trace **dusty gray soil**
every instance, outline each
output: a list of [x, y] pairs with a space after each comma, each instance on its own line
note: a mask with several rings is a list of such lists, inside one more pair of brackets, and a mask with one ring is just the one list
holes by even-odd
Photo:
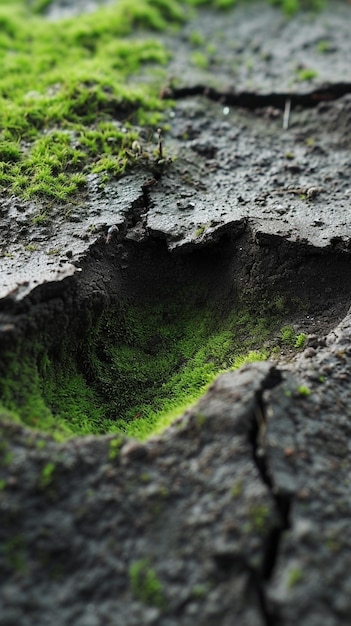
[[[260, 2], [238, 4], [235, 12], [226, 14], [203, 12], [200, 17], [190, 22], [181, 32], [182, 45], [180, 47], [177, 39], [168, 41], [174, 55], [169, 67], [169, 76], [173, 78], [177, 87], [193, 86], [201, 83], [227, 93], [249, 92], [258, 95], [289, 93], [292, 97], [325, 87], [348, 83], [347, 61], [349, 53], [348, 31], [350, 8], [344, 1], [335, 0], [323, 11], [323, 15], [309, 12], [301, 13], [292, 19], [287, 18], [279, 11]], [[192, 54], [201, 49], [207, 61], [207, 67], [200, 69], [198, 60]], [[314, 70], [315, 75], [306, 80], [300, 71], [305, 69]], [[194, 33], [202, 35], [203, 45], [194, 44]]]
[[[349, 625], [350, 605], [350, 353], [350, 186], [351, 102], [347, 86], [350, 52], [349, 21], [351, 6], [335, 3], [333, 9], [313, 18], [303, 16], [288, 22], [273, 8], [238, 8], [231, 19], [205, 14], [167, 42], [175, 54], [164, 83], [177, 99], [169, 111], [169, 131], [163, 135], [166, 158], [175, 157], [151, 186], [145, 186], [151, 172], [141, 169], [103, 189], [92, 176], [86, 195], [76, 204], [51, 207], [53, 221], [34, 228], [31, 218], [43, 208], [11, 198], [1, 198], [1, 247], [9, 256], [1, 257], [1, 354], [27, 334], [45, 329], [60, 334], [70, 325], [78, 329], [122, 294], [135, 298], [150, 297], [181, 279], [211, 277], [209, 293], [229, 298], [233, 291], [285, 293], [308, 304], [293, 320], [297, 329], [312, 333], [305, 351], [293, 362], [256, 364], [218, 378], [204, 398], [161, 436], [142, 444], [125, 439], [118, 454], [111, 455], [110, 437], [75, 438], [63, 444], [11, 423], [2, 423], [0, 489], [0, 623], [5, 626], [191, 625]], [[216, 44], [215, 58], [204, 71], [190, 64], [189, 32], [198, 31]], [[319, 74], [309, 83], [295, 81], [299, 66], [315, 68]], [[141, 583], [157, 578], [161, 585], [153, 596], [142, 597]], [[108, 227], [114, 224], [120, 229], [108, 246], [105, 239]], [[237, 108], [233, 94], [250, 91], [250, 96]], [[283, 129], [285, 103], [291, 97], [291, 116]], [[336, 84], [344, 83], [343, 97], [333, 101]], [[328, 53], [318, 52], [318, 41], [329, 41]], [[53, 462], [53, 474], [46, 480], [42, 469]], [[267, 96], [264, 107], [253, 95]], [[26, 249], [33, 242], [39, 248], [29, 253]]]
[[[112, 224], [129, 226], [135, 206], [144, 217], [141, 226], [142, 233], [166, 237], [170, 248], [198, 243], [229, 222], [250, 222], [267, 234], [280, 235], [293, 241], [303, 240], [319, 248], [332, 246], [348, 250], [350, 235], [348, 208], [350, 204], [350, 117], [349, 52], [348, 19], [351, 8], [342, 1], [318, 16], [302, 15], [289, 21], [276, 9], [255, 3], [226, 14], [203, 13], [176, 35], [161, 36], [174, 56], [164, 75], [163, 93], [179, 98], [170, 109], [165, 124], [171, 128], [164, 135], [164, 149], [168, 158], [176, 159], [167, 169], [158, 184], [148, 190], [149, 197], [146, 205], [143, 187], [154, 174], [149, 168], [102, 187], [97, 176], [90, 177], [86, 194], [65, 205], [46, 203], [24, 203], [17, 198], [0, 198], [0, 208], [2, 227], [0, 237], [1, 298], [10, 293], [20, 299], [44, 281], [55, 281], [73, 273], [98, 237], [104, 237]], [[297, 71], [305, 66], [316, 71], [316, 76], [308, 81], [299, 81]], [[288, 97], [292, 107], [287, 130], [283, 128], [283, 114]], [[198, 51], [207, 59], [208, 67], [201, 70], [192, 58]], [[204, 43], [197, 47], [188, 40], [194, 32], [202, 35]], [[47, 212], [48, 221], [33, 225], [33, 217]], [[70, 3], [53, 3], [53, 10], [66, 10]], [[152, 74], [140, 76], [140, 80], [155, 80]], [[339, 94], [346, 94], [338, 100], [329, 100]]]

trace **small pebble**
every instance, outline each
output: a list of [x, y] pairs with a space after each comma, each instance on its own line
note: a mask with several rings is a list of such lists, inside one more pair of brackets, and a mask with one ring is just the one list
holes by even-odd
[[306, 350], [304, 350], [303, 354], [305, 358], [311, 358], [316, 355], [316, 350], [313, 348], [312, 347], [308, 347]]

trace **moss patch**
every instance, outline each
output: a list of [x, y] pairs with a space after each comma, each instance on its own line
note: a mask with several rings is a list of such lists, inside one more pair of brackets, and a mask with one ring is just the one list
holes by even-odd
[[150, 565], [147, 559], [133, 562], [130, 567], [129, 574], [131, 588], [135, 598], [147, 605], [155, 606], [161, 609], [166, 609], [166, 601], [161, 583], [154, 570]]
[[240, 367], [244, 362], [266, 359], [269, 353], [263, 346], [268, 336], [273, 332], [278, 333], [282, 322], [281, 301], [276, 305], [260, 305], [259, 312], [255, 306], [242, 303], [225, 316], [218, 305], [198, 306], [195, 294], [184, 293], [176, 298], [174, 302], [139, 306], [119, 306], [102, 314], [95, 327], [81, 343], [71, 337], [60, 344], [59, 351], [50, 347], [50, 342], [39, 342], [32, 346], [7, 355], [6, 375], [0, 380], [0, 391], [4, 407], [15, 414], [17, 419], [29, 426], [50, 432], [59, 437], [88, 434], [101, 434], [119, 432], [142, 439], [163, 429], [190, 404], [196, 401], [205, 391], [216, 375], [226, 370]]
[[156, 124], [165, 105], [158, 96], [159, 81], [147, 81], [143, 84], [130, 82], [131, 77], [147, 66], [163, 66], [170, 56], [165, 48], [154, 38], [137, 40], [125, 38], [138, 28], [153, 30], [165, 28], [168, 18], [178, 22], [182, 17], [176, 3], [146, 2], [120, 2], [113, 6], [102, 8], [94, 13], [52, 23], [32, 13], [27, 3], [18, 1], [10, 4], [0, 1], [0, 56], [2, 64], [0, 83], [0, 189], [27, 197], [40, 196], [64, 199], [84, 185], [87, 174], [95, 171], [118, 175], [137, 160], [132, 146], [138, 135], [133, 125], [152, 123]]
[[[16, 194], [25, 198], [40, 197], [64, 200], [84, 187], [87, 174], [96, 172], [110, 176], [120, 175], [141, 158], [132, 149], [133, 143], [138, 137], [140, 126], [150, 125], [153, 129], [159, 123], [166, 104], [159, 96], [160, 86], [165, 77], [159, 73], [159, 68], [166, 65], [169, 58], [168, 50], [149, 32], [169, 29], [191, 17], [190, 7], [205, 6], [220, 9], [229, 8], [235, 4], [235, 0], [123, 0], [99, 9], [95, 13], [54, 22], [47, 21], [41, 14], [50, 3], [46, 0], [31, 2], [24, 0], [0, 0], [0, 52], [1, 66], [0, 91], [0, 191]], [[290, 13], [302, 7], [319, 7], [322, 0], [270, 0]], [[198, 51], [192, 60], [198, 65], [206, 65], [206, 57]], [[148, 79], [141, 82], [132, 79], [141, 73], [148, 73]], [[154, 75], [149, 71], [155, 67]]]

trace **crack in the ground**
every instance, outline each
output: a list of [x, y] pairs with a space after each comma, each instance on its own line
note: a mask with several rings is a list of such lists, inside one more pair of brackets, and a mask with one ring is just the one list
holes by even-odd
[[237, 92], [229, 90], [221, 91], [215, 88], [200, 84], [191, 86], [175, 87], [169, 86], [162, 92], [161, 96], [168, 99], [179, 100], [189, 97], [198, 96], [203, 96], [215, 102], [219, 102], [224, 105], [233, 106], [244, 108], [249, 110], [271, 106], [275, 108], [284, 110], [288, 101], [291, 107], [300, 106], [304, 108], [312, 108], [317, 106], [321, 102], [327, 102], [336, 100], [346, 95], [351, 93], [351, 83], [337, 83], [326, 85], [305, 93], [281, 92], [274, 92], [265, 94], [261, 94], [247, 91]]
[[[276, 507], [271, 513], [271, 522], [265, 537], [259, 536], [261, 543], [259, 567], [244, 554], [239, 563], [237, 553], [222, 553], [214, 555], [220, 576], [225, 580], [236, 575], [236, 567], [240, 578], [244, 569], [248, 606], [255, 604], [255, 610], [260, 611], [261, 621], [265, 626], [280, 626], [282, 618], [269, 594], [267, 588], [277, 570], [278, 558], [281, 553], [285, 533], [289, 526], [289, 518], [292, 501], [292, 496], [276, 491], [274, 483], [263, 449], [268, 407], [265, 393], [279, 386], [286, 378], [282, 370], [271, 365], [254, 397], [256, 410], [251, 413], [251, 429], [246, 436], [249, 440], [251, 448], [249, 454], [253, 459], [262, 482], [267, 488], [270, 496]], [[150, 184], [144, 189], [135, 202], [129, 204], [125, 214], [125, 220], [120, 231], [115, 234], [116, 240], [107, 246], [101, 238], [95, 248], [96, 255], [100, 251], [100, 257], [87, 259], [90, 263], [80, 277], [81, 282], [85, 281], [87, 288], [87, 299], [92, 308], [110, 306], [113, 298], [120, 298], [120, 293], [114, 285], [119, 285], [118, 266], [123, 269], [134, 262], [128, 256], [131, 247], [139, 248], [135, 242], [126, 241], [125, 251], [121, 245], [131, 234], [131, 230], [139, 225], [143, 228], [143, 215], [147, 213], [153, 198], [149, 198], [149, 191], [154, 186]], [[278, 247], [273, 245], [270, 249], [270, 265], [261, 265], [263, 259], [267, 259], [261, 247], [254, 243], [255, 236], [248, 223], [242, 240], [230, 239], [230, 227], [226, 227], [219, 238], [212, 242], [212, 250], [222, 254], [217, 261], [219, 269], [215, 280], [228, 280], [233, 274], [237, 279], [243, 267], [249, 266], [249, 280], [244, 273], [246, 285], [255, 285], [255, 275], [267, 279], [278, 271], [281, 275], [283, 263], [288, 258], [295, 268], [301, 254], [303, 258], [312, 251], [301, 245], [289, 244]], [[166, 246], [158, 243], [158, 247], [152, 250], [152, 259], [149, 266], [150, 270], [154, 267], [154, 258], [168, 271], [178, 263], [182, 275], [184, 269], [183, 258], [166, 252]], [[194, 271], [200, 265], [202, 271], [213, 266], [215, 256], [210, 257], [204, 249], [199, 257], [193, 260], [190, 269], [194, 278], [198, 276]], [[63, 285], [59, 285], [62, 307], [51, 311], [55, 318], [55, 333], [68, 298], [64, 301]], [[138, 291], [142, 282], [133, 283], [136, 273], [132, 272], [127, 278], [123, 278], [126, 282], [129, 296], [132, 289]], [[137, 256], [134, 261], [137, 274], [149, 257]], [[109, 265], [111, 270], [116, 271], [111, 282], [101, 285], [105, 272], [108, 276]], [[81, 301], [73, 289], [71, 296], [82, 316]], [[161, 252], [169, 258], [169, 264], [163, 266]], [[228, 262], [232, 270], [232, 274], [223, 274]], [[91, 310], [86, 317], [91, 325], [94, 319]], [[45, 293], [52, 293], [53, 286], [47, 285]], [[149, 288], [153, 290], [157, 281], [153, 278]], [[144, 235], [143, 248], [148, 235], [144, 225]], [[81, 316], [78, 325], [86, 329], [86, 322], [82, 323]], [[38, 322], [42, 323], [43, 316], [38, 310]], [[66, 318], [72, 310], [72, 304], [65, 312]], [[96, 261], [102, 264], [99, 270], [96, 266]], [[61, 339], [64, 329], [59, 326]], [[149, 242], [153, 245], [153, 238], [149, 236]], [[111, 293], [111, 287], [116, 289], [116, 293]], [[234, 241], [240, 241], [240, 245], [234, 245]], [[174, 274], [169, 274], [169, 278], [174, 278]], [[50, 315], [49, 308], [45, 315]], [[231, 296], [232, 288], [228, 288]], [[99, 315], [99, 310], [93, 314]], [[330, 254], [329, 259], [335, 258]], [[183, 610], [184, 603], [179, 610]]]
[[157, 159], [150, 171], [151, 177], [142, 183], [140, 187], [140, 194], [128, 207], [125, 212], [123, 224], [118, 226], [115, 230], [113, 223], [109, 228], [105, 240], [107, 244], [113, 239], [116, 241], [123, 242], [130, 231], [140, 225], [142, 234], [147, 235], [147, 226], [146, 222], [147, 214], [152, 206], [151, 193], [152, 188], [161, 180], [166, 162], [162, 159]]
[[265, 540], [260, 571], [255, 573], [255, 583], [263, 617], [265, 621], [266, 626], [279, 626], [280, 622], [279, 616], [272, 607], [268, 605], [265, 588], [265, 584], [271, 579], [277, 562], [282, 535], [290, 526], [290, 522], [289, 517], [291, 505], [291, 496], [289, 495], [275, 492], [272, 478], [269, 473], [266, 458], [263, 450], [262, 443], [266, 426], [266, 407], [263, 398], [264, 391], [270, 390], [276, 387], [282, 382], [283, 378], [281, 371], [274, 367], [272, 367], [263, 383], [262, 387], [256, 394], [256, 401], [257, 401], [255, 418], [252, 423], [252, 427], [249, 436], [253, 451], [253, 459], [263, 482], [268, 488], [276, 505], [277, 511], [279, 515], [280, 523], [273, 525]]

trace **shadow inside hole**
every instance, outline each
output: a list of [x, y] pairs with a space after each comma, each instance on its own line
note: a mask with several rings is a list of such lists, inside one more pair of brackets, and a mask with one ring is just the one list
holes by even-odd
[[269, 343], [283, 325], [298, 320], [307, 332], [313, 319], [312, 332], [318, 332], [317, 322], [330, 329], [347, 311], [350, 277], [348, 257], [334, 251], [325, 254], [272, 237], [270, 241], [260, 241], [249, 232], [228, 233], [205, 246], [177, 254], [168, 252], [165, 242], [151, 239], [140, 243], [127, 240], [106, 252], [106, 247], [97, 246], [83, 267], [74, 294], [62, 299], [59, 308], [55, 299], [28, 308], [26, 337], [6, 353], [1, 381], [3, 406], [16, 413], [24, 424], [63, 435], [120, 432], [142, 438], [168, 425], [177, 414], [203, 394], [214, 377], [222, 371], [239, 366], [248, 355], [253, 361], [269, 355]]

